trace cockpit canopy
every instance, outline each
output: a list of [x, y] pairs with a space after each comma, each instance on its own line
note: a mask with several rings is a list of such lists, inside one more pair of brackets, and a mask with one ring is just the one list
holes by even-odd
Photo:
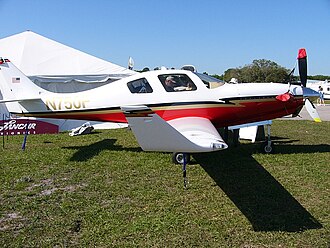
[[[168, 71], [165, 73], [159, 73], [157, 77], [164, 88], [168, 92], [196, 91], [197, 87], [194, 81], [190, 78], [189, 74], [178, 71]], [[141, 77], [143, 78], [136, 79], [128, 82], [127, 85], [131, 93], [152, 93], [153, 90], [146, 77]], [[218, 79], [208, 75], [199, 73], [197, 72], [193, 72], [204, 84], [207, 88], [212, 89], [216, 88], [220, 86], [224, 85], [224, 82]]]
[[158, 76], [158, 78], [161, 82], [167, 92], [182, 91], [193, 91], [197, 89], [197, 88], [193, 81], [185, 74], [179, 74], [181, 73], [174, 74], [170, 73], [172, 74], [162, 74]]
[[203, 82], [206, 86], [206, 87], [211, 89], [216, 88], [225, 84], [223, 81], [213, 77], [206, 74], [198, 73], [199, 72], [194, 72]]

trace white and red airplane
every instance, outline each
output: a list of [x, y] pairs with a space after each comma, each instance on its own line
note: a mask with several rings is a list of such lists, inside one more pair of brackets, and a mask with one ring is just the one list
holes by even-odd
[[203, 74], [185, 70], [164, 70], [152, 71], [136, 74], [97, 88], [77, 93], [52, 93], [37, 86], [31, 81], [7, 59], [0, 59], [0, 85], [3, 98], [0, 103], [6, 103], [8, 109], [12, 114], [29, 117], [72, 119], [128, 123], [143, 150], [148, 151], [156, 151], [173, 152], [175, 161], [182, 162], [188, 158], [183, 154], [209, 152], [225, 149], [229, 147], [218, 133], [217, 128], [267, 120], [289, 115], [298, 115], [306, 101], [313, 114], [314, 119], [319, 120], [316, 111], [309, 99], [319, 96], [317, 92], [306, 88], [307, 70], [306, 54], [305, 49], [300, 49], [298, 59], [302, 85], [298, 85], [275, 83], [252, 83], [228, 84]]

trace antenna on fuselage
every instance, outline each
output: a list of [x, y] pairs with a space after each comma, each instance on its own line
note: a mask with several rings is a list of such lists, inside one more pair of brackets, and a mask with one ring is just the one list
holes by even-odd
[[129, 57], [128, 64], [128, 69], [133, 70], [134, 65], [134, 61], [132, 57]]

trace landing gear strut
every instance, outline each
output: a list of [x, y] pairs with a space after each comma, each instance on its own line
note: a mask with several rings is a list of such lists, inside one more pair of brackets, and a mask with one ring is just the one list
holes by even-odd
[[271, 138], [271, 125], [269, 124], [265, 125], [267, 126], [267, 135], [266, 140], [262, 145], [262, 152], [266, 154], [269, 154], [273, 152], [273, 150]]
[[173, 153], [172, 157], [172, 161], [176, 164], [182, 164], [183, 177], [184, 187], [186, 190], [188, 186], [188, 181], [186, 173], [186, 166], [190, 161], [190, 155], [187, 153]]

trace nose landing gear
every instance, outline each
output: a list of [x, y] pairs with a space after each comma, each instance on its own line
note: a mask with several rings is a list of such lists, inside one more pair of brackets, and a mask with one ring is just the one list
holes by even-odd
[[183, 176], [184, 188], [187, 189], [188, 187], [188, 181], [187, 177], [186, 166], [190, 161], [190, 154], [186, 153], [173, 153], [172, 155], [172, 159], [173, 163], [177, 164], [181, 164], [182, 166]]
[[172, 162], [176, 164], [183, 164], [185, 160], [187, 164], [190, 162], [190, 154], [186, 153], [182, 153], [178, 152], [180, 153], [173, 153], [172, 156]]

